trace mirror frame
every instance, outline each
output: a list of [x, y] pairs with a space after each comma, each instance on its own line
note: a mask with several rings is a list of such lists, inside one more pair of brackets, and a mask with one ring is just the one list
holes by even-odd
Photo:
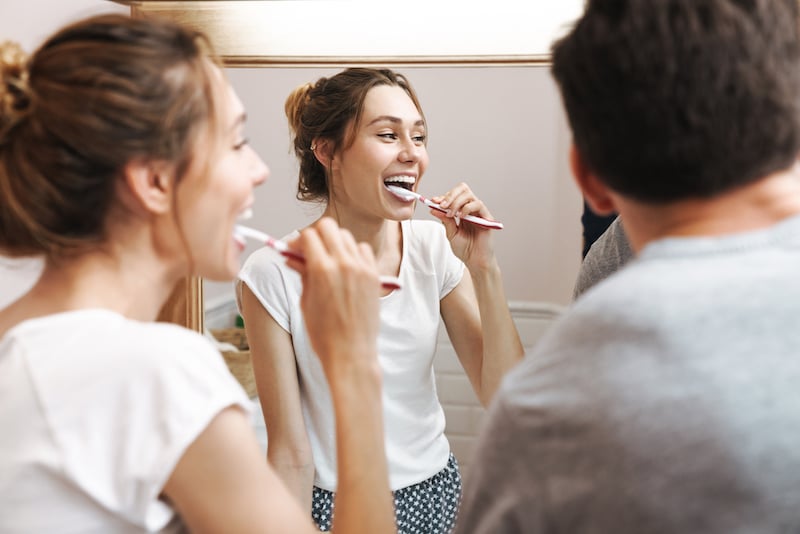
[[[283, 66], [321, 66], [382, 65], [395, 66], [510, 65], [549, 64], [550, 45], [582, 11], [585, 0], [559, 0], [556, 6], [550, 0], [499, 0], [466, 3], [459, 0], [404, 0], [404, 9], [374, 1], [330, 0], [110, 0], [130, 7], [133, 17], [162, 17], [200, 29], [211, 38], [216, 51], [230, 67]], [[402, 35], [402, 39], [384, 39], [386, 32]], [[363, 50], [363, 43], [369, 43], [370, 51]]]
[[[444, 67], [477, 66], [540, 66], [549, 64], [549, 45], [566, 27], [565, 21], [575, 20], [583, 10], [584, 0], [560, 0], [563, 11], [554, 17], [545, 3], [552, 0], [527, 0], [543, 4], [536, 9], [545, 15], [520, 20], [513, 6], [523, 4], [517, 0], [495, 0], [489, 3], [442, 2], [443, 7], [438, 18], [429, 19], [430, 5], [419, 3], [419, 9], [425, 8], [426, 21], [413, 20], [414, 27], [423, 24], [423, 37], [441, 33], [441, 22], [450, 22], [457, 16], [462, 40], [454, 49], [450, 43], [426, 44], [435, 48], [432, 52], [403, 54], [399, 52], [368, 55], [334, 49], [340, 34], [316, 35], [320, 43], [314, 53], [308, 53], [306, 36], [299, 31], [284, 32], [286, 20], [278, 24], [275, 20], [289, 11], [305, 17], [316, 9], [356, 9], [351, 15], [386, 15], [374, 11], [383, 9], [378, 2], [362, 2], [327, 0], [314, 5], [315, 0], [109, 0], [130, 7], [132, 18], [162, 17], [199, 29], [207, 35], [226, 67], [320, 67], [365, 65], [378, 66], [429, 66]], [[199, 277], [188, 277], [178, 284], [160, 312], [159, 320], [177, 323], [199, 332], [204, 333], [204, 317], [203, 280]], [[304, 54], [289, 53], [292, 43], [282, 49], [269, 41], [270, 27], [306, 50]], [[486, 36], [487, 28], [501, 34], [505, 48], [493, 47], [493, 40], [477, 42], [476, 36]], [[362, 19], [355, 22], [354, 32], [374, 31], [375, 27]], [[358, 35], [365, 42], [375, 43], [368, 37]], [[518, 39], [508, 45], [507, 35]], [[325, 28], [334, 29], [335, 25], [325, 23]], [[513, 53], [520, 48], [524, 53]]]

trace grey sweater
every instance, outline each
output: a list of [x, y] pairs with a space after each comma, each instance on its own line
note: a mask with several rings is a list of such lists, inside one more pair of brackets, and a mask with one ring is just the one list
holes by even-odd
[[466, 482], [457, 528], [458, 533], [738, 534], [800, 532], [800, 282], [800, 216], [766, 230], [718, 238], [669, 238], [647, 245], [635, 260], [581, 297], [504, 381], [494, 401]]
[[581, 265], [575, 287], [573, 297], [576, 298], [588, 289], [611, 274], [615, 272], [630, 260], [634, 255], [620, 221], [619, 217], [613, 221], [602, 235], [592, 244]]

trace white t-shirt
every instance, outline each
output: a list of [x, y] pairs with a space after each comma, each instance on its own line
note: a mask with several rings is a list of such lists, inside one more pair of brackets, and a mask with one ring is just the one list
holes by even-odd
[[185, 450], [221, 410], [234, 404], [249, 412], [252, 405], [216, 350], [202, 336], [172, 324], [135, 322], [108, 310], [94, 309], [61, 313], [22, 322], [9, 331], [0, 342], [0, 533], [44, 532], [125, 533], [181, 530], [180, 521], [171, 507], [158, 496]]
[[4, 308], [15, 301], [28, 291], [36, 282], [40, 276], [44, 266], [44, 262], [41, 257], [12, 258], [0, 256], [0, 309]]
[[[444, 433], [445, 417], [436, 393], [433, 364], [439, 325], [440, 301], [460, 282], [464, 269], [463, 263], [453, 254], [442, 225], [433, 221], [402, 221], [403, 247], [399, 276], [403, 288], [381, 298], [381, 320], [378, 344], [379, 360], [383, 373], [383, 397], [386, 450], [392, 491], [403, 488], [429, 478], [444, 468], [448, 460], [450, 448]], [[300, 275], [285, 266], [283, 259], [268, 249], [260, 249], [248, 258], [239, 275], [279, 325], [292, 335], [300, 382], [302, 406], [316, 469], [315, 486], [335, 492], [337, 483], [336, 470], [335, 423], [330, 392], [322, 367], [308, 340], [299, 303], [302, 289]]]

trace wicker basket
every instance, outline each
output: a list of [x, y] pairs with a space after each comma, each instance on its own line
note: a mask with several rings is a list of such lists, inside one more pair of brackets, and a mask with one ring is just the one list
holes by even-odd
[[257, 391], [251, 362], [249, 345], [243, 328], [235, 327], [236, 328], [212, 329], [210, 331], [214, 338], [221, 342], [230, 343], [239, 350], [233, 351], [221, 351], [228, 367], [233, 376], [237, 379], [244, 389], [249, 397], [253, 398], [257, 396]]

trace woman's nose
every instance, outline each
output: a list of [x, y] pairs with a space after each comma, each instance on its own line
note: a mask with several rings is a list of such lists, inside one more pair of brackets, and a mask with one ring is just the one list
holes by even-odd
[[406, 162], [412, 162], [420, 160], [420, 151], [424, 148], [419, 145], [412, 139], [408, 139], [403, 142], [401, 150], [399, 154], [399, 160]]
[[254, 186], [258, 186], [265, 182], [269, 176], [270, 172], [269, 168], [265, 162], [254, 152], [256, 160], [253, 176], [254, 176], [253, 181]]

